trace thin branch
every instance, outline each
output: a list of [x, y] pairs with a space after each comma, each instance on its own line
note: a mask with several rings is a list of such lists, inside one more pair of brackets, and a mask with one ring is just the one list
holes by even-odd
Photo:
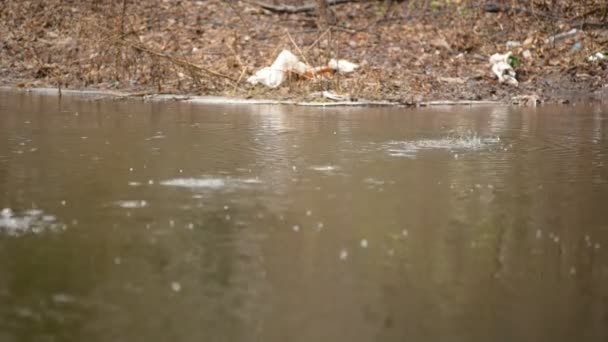
[[304, 51], [307, 52], [311, 49], [326, 35], [330, 32], [331, 28], [327, 28], [314, 42], [307, 47], [304, 48]]
[[[269, 11], [277, 13], [295, 13], [310, 12], [316, 10], [317, 6], [313, 3], [300, 6], [284, 5], [275, 5], [267, 3], [256, 1], [252, 1], [252, 3]], [[358, 2], [358, 0], [327, 0], [327, 5], [331, 6], [344, 3], [353, 2]]]
[[293, 39], [288, 30], [286, 30], [286, 34], [288, 38], [293, 45], [296, 50], [307, 65], [311, 65], [310, 64], [306, 58], [306, 57], [295, 41]]
[[177, 65], [187, 68], [190, 68], [205, 72], [211, 75], [229, 80], [233, 82], [237, 81], [233, 77], [222, 74], [209, 69], [199, 65], [193, 63], [185, 59], [172, 56], [168, 54], [161, 52], [153, 50], [149, 48], [138, 43], [127, 41], [129, 40], [118, 40], [118, 42], [122, 44], [130, 47], [136, 50], [147, 53], [151, 55], [166, 59]]

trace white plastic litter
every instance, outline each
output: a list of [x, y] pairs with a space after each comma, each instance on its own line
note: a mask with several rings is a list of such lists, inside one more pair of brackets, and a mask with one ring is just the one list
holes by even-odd
[[500, 83], [506, 83], [511, 85], [518, 86], [518, 82], [516, 78], [516, 73], [508, 62], [509, 57], [511, 56], [511, 52], [507, 52], [509, 53], [503, 54], [497, 53], [491, 56], [489, 60], [492, 67], [492, 71], [497, 77]]
[[330, 60], [327, 66], [313, 67], [301, 62], [294, 54], [287, 50], [283, 50], [277, 57], [271, 66], [263, 68], [248, 78], [248, 82], [253, 85], [262, 84], [271, 88], [275, 88], [281, 85], [285, 79], [287, 73], [293, 73], [304, 76], [311, 77], [328, 72], [351, 73], [360, 66], [346, 60]]
[[594, 62], [600, 60], [602, 60], [608, 58], [608, 57], [605, 53], [601, 52], [597, 52], [597, 53], [588, 57], [588, 61]]
[[341, 59], [339, 60], [331, 59], [328, 64], [329, 68], [330, 68], [340, 73], [344, 73], [345, 74], [354, 72], [355, 70], [359, 68], [359, 65], [346, 60]]
[[520, 45], [522, 44], [518, 41], [507, 41], [506, 43], [506, 47], [507, 49], [511, 49], [522, 46]]

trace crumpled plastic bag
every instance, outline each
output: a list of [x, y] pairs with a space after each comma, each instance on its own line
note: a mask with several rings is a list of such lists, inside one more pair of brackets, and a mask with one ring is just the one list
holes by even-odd
[[512, 66], [507, 62], [512, 53], [509, 52], [505, 54], [501, 54], [497, 53], [491, 56], [489, 60], [492, 67], [492, 71], [497, 77], [500, 83], [506, 83], [511, 85], [518, 86], [518, 82], [516, 78], [516, 74]]
[[328, 67], [332, 69], [337, 72], [345, 74], [351, 73], [355, 71], [355, 70], [359, 68], [359, 65], [346, 60], [341, 59], [339, 60], [331, 59], [328, 64]]
[[275, 88], [281, 85], [289, 73], [293, 73], [305, 77], [311, 78], [323, 74], [337, 72], [346, 74], [354, 72], [360, 65], [344, 60], [330, 60], [327, 66], [311, 67], [306, 64], [301, 62], [294, 54], [287, 50], [283, 50], [277, 57], [271, 66], [263, 68], [258, 71], [246, 80], [252, 85], [261, 84], [271, 88]]
[[588, 61], [593, 62], [606, 59], [608, 58], [608, 53], [606, 52], [597, 52], [597, 53], [588, 57]]

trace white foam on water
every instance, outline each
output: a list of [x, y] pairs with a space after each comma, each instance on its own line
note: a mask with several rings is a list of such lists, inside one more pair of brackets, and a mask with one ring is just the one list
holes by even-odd
[[162, 139], [166, 138], [166, 136], [161, 134], [157, 134], [148, 138], [146, 138], [147, 141], [154, 140]]
[[240, 179], [235, 181], [245, 184], [261, 184], [262, 182], [262, 181], [256, 178], [248, 178], [244, 179]]
[[[496, 144], [500, 141], [499, 137], [482, 137], [475, 134], [467, 134], [459, 136], [450, 136], [438, 139], [427, 139], [411, 141], [390, 141], [383, 146], [390, 156], [401, 157], [415, 158], [420, 151], [429, 150], [465, 151], [471, 151], [480, 150]], [[458, 154], [453, 156], [457, 158]]]
[[0, 211], [0, 234], [3, 234], [11, 236], [19, 236], [27, 234], [38, 234], [46, 232], [54, 232], [64, 230], [66, 226], [58, 221], [54, 215], [45, 214], [44, 211], [37, 209], [33, 209], [27, 210], [20, 214], [16, 214], [11, 208], [5, 208]]
[[226, 183], [224, 179], [220, 178], [178, 178], [162, 181], [160, 183], [161, 185], [178, 187], [195, 188], [205, 188], [218, 189], [224, 187]]
[[370, 177], [363, 180], [364, 183], [372, 185], [379, 186], [384, 185], [386, 182], [383, 180], [381, 180], [373, 178]]
[[339, 254], [339, 259], [342, 260], [346, 260], [348, 257], [348, 251], [346, 249], [342, 249]]
[[322, 165], [318, 166], [311, 166], [309, 169], [316, 171], [323, 172], [330, 172], [335, 171], [339, 168], [337, 166], [327, 165]]
[[120, 200], [115, 202], [116, 205], [122, 208], [143, 208], [148, 206], [148, 202], [144, 200]]
[[225, 188], [245, 188], [254, 185], [264, 183], [257, 178], [232, 178], [206, 177], [204, 178], [179, 178], [162, 181], [159, 184], [166, 186], [181, 187], [193, 189], [208, 189], [215, 190]]

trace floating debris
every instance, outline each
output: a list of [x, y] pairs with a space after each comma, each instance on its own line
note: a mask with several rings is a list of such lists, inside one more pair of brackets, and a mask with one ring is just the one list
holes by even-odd
[[292, 229], [294, 230], [292, 231], [298, 232], [300, 230], [300, 226], [298, 225], [293, 225]]
[[362, 239], [360, 242], [360, 246], [363, 248], [367, 248], [368, 246], [368, 241], [366, 239]]

